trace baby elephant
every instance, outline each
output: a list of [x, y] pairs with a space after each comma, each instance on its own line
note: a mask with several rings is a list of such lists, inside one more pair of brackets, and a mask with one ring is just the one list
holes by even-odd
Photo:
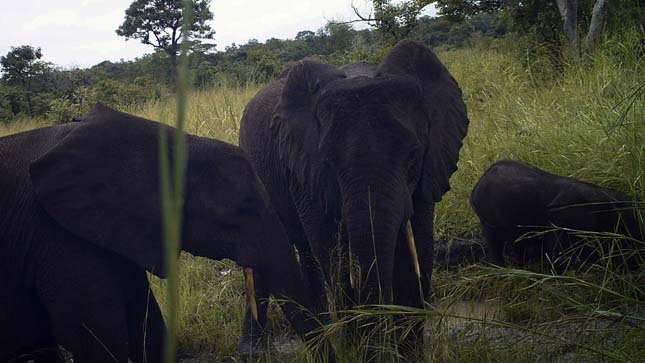
[[[165, 278], [160, 191], [159, 135], [163, 132], [172, 141], [175, 132], [174, 128], [116, 111], [98, 104], [83, 121], [30, 131], [0, 138], [0, 361], [29, 361], [29, 354], [35, 361], [60, 362], [54, 347], [61, 345], [72, 353], [76, 363], [162, 361], [164, 324], [160, 310], [150, 290], [146, 271]], [[220, 141], [186, 135], [187, 154], [181, 250], [213, 259], [232, 259], [244, 268], [251, 308], [258, 319], [253, 297], [254, 289], [288, 299], [282, 308], [297, 332], [303, 335], [319, 327], [299, 309], [313, 307], [312, 300], [307, 294], [295, 253], [270, 203], [267, 193], [243, 151], [237, 147]], [[260, 325], [267, 317], [259, 317]]]
[[[601, 187], [571, 178], [558, 176], [521, 162], [509, 160], [501, 160], [492, 165], [479, 180], [471, 195], [471, 205], [480, 219], [482, 231], [493, 260], [497, 265], [504, 266], [504, 252], [524, 263], [539, 260], [545, 256], [552, 262], [556, 272], [562, 273], [570, 262], [577, 266], [598, 259], [600, 250], [606, 257], [609, 252], [612, 240], [619, 242], [613, 246], [612, 255], [625, 257], [632, 268], [640, 262], [634, 252], [635, 240], [643, 240], [638, 214], [630, 197], [618, 191]], [[625, 236], [617, 239], [599, 238], [603, 243], [594, 247], [593, 240], [582, 236], [604, 236], [595, 232], [616, 232]]]

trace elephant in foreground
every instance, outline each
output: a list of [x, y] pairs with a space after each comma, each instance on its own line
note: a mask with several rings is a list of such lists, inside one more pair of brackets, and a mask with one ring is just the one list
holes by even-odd
[[644, 241], [637, 211], [631, 198], [623, 193], [571, 178], [552, 174], [525, 163], [511, 160], [500, 160], [491, 166], [478, 181], [471, 195], [471, 205], [481, 221], [481, 227], [494, 263], [505, 266], [504, 255], [509, 255], [523, 264], [545, 258], [552, 263], [557, 273], [562, 273], [570, 263], [574, 266], [580, 266], [586, 262], [595, 262], [600, 257], [598, 247], [607, 256], [612, 239], [601, 236], [602, 246], [593, 247], [582, 235], [597, 232], [619, 233], [626, 237], [617, 240], [612, 254], [626, 258], [627, 262], [634, 268], [638, 261], [636, 245]]
[[[453, 77], [430, 49], [415, 41], [405, 40], [398, 43], [378, 65], [360, 62], [338, 68], [311, 60], [302, 60], [292, 65], [277, 79], [260, 91], [247, 105], [241, 121], [239, 141], [257, 170], [287, 231], [289, 239], [296, 247], [311, 285], [312, 296], [319, 298], [321, 308], [325, 307], [325, 284], [331, 284], [332, 249], [341, 248], [344, 293], [356, 303], [380, 303], [422, 307], [429, 290], [433, 257], [433, 221], [434, 205], [449, 188], [449, 178], [456, 169], [460, 148], [469, 123], [461, 91]], [[422, 323], [418, 322], [409, 337], [413, 349], [423, 343]], [[250, 330], [252, 321], [247, 318], [246, 330]], [[348, 268], [350, 260], [358, 268]]]
[[[150, 289], [146, 270], [162, 278], [166, 276], [163, 252], [158, 139], [161, 131], [172, 141], [175, 133], [173, 128], [113, 110], [98, 103], [83, 121], [30, 131], [0, 138], [0, 303], [0, 362], [33, 352], [36, 360], [56, 361], [54, 352], [42, 357], [43, 348], [60, 344], [72, 353], [77, 363], [162, 361], [164, 324], [160, 310]], [[297, 332], [303, 335], [318, 327], [299, 307], [312, 308], [294, 251], [260, 181], [243, 151], [224, 142], [188, 135], [186, 139], [187, 156], [181, 249], [194, 255], [217, 259], [231, 259], [244, 268], [250, 297], [255, 289], [288, 299], [281, 307]]]

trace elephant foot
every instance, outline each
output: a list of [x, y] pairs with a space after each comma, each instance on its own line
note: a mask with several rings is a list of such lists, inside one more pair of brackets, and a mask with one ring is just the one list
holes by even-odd
[[270, 348], [268, 335], [257, 334], [244, 334], [241, 339], [240, 344], [240, 355], [242, 362], [255, 362], [260, 357], [268, 353]]

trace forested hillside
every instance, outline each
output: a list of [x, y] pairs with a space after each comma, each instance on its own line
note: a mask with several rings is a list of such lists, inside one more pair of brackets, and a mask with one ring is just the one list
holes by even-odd
[[[400, 25], [403, 10], [396, 8], [379, 20], [370, 22], [372, 26], [362, 30], [355, 30], [353, 22], [346, 23], [330, 21], [321, 29], [300, 31], [291, 39], [270, 39], [264, 42], [251, 39], [245, 44], [233, 44], [217, 51], [210, 45], [197, 42], [191, 52], [189, 65], [191, 82], [196, 87], [202, 89], [220, 85], [241, 85], [266, 83], [280, 73], [287, 63], [308, 57], [339, 65], [358, 60], [376, 61], [399, 39], [405, 37], [417, 39], [436, 49], [457, 49], [479, 44], [493, 44], [506, 47], [523, 61], [527, 68], [536, 67], [557, 69], [568, 61], [562, 46], [563, 29], [554, 1], [535, 0], [527, 2], [484, 7], [466, 6], [457, 1], [440, 2], [442, 12], [436, 17], [424, 16]], [[173, 93], [173, 75], [172, 60], [162, 48], [131, 61], [112, 62], [105, 61], [88, 68], [66, 69], [41, 60], [46, 57], [36, 44], [27, 45], [17, 44], [10, 52], [2, 57], [0, 87], [0, 120], [5, 123], [31, 117], [62, 123], [85, 113], [97, 100], [116, 107], [126, 107], [149, 100], [165, 97]], [[639, 0], [630, 0], [613, 4], [609, 7], [602, 37], [608, 39], [628, 29], [639, 28], [645, 12]], [[594, 2], [590, 0], [578, 1], [578, 24], [581, 29], [588, 28]], [[400, 23], [389, 24], [387, 16]]]

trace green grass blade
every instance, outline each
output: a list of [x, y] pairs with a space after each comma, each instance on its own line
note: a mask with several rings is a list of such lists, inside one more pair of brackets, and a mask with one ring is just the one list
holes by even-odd
[[166, 139], [164, 132], [160, 133], [160, 145], [162, 204], [164, 220], [164, 234], [165, 256], [168, 280], [167, 287], [167, 325], [168, 329], [166, 339], [165, 362], [172, 363], [176, 361], [177, 334], [176, 330], [179, 310], [179, 275], [177, 259], [180, 247], [181, 230], [183, 210], [184, 180], [186, 166], [185, 127], [185, 121], [188, 87], [188, 57], [189, 43], [188, 36], [192, 19], [192, 0], [183, 0], [183, 35], [181, 52], [179, 64], [176, 96], [177, 100], [176, 129], [173, 151], [173, 160], [172, 167], [169, 166]]

